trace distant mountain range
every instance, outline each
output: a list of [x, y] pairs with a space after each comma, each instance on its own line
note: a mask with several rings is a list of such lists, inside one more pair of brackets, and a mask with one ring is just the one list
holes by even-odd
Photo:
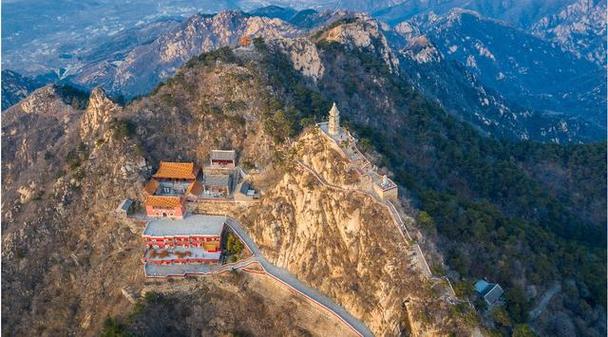
[[[112, 1], [84, 3], [74, 9], [75, 20], [73, 37], [66, 36], [60, 23], [64, 19], [56, 18], [40, 26], [56, 32], [45, 37], [36, 32], [40, 28], [12, 27], [3, 37], [6, 46], [2, 68], [12, 70], [9, 83], [23, 83], [30, 76], [46, 74], [46, 81], [70, 82], [85, 89], [101, 86], [111, 95], [128, 99], [148, 93], [194, 56], [224, 46], [236, 46], [243, 37], [283, 40], [296, 38], [354, 14], [333, 8], [344, 8], [367, 11], [380, 20], [379, 31], [388, 43], [385, 58], [392, 57], [395, 69], [428, 96], [433, 98], [449, 112], [470, 123], [483, 133], [507, 138], [559, 142], [582, 142], [605, 139], [606, 108], [604, 72], [605, 52], [605, 3], [584, 0], [539, 2], [531, 1], [498, 4], [494, 1], [355, 1], [339, 2], [325, 1], [297, 3], [289, 1], [276, 3], [292, 7], [269, 6], [253, 9], [249, 12], [227, 11], [212, 15], [198, 13], [186, 19], [185, 14], [197, 10], [210, 11], [223, 8], [256, 8], [256, 2], [228, 2], [205, 6], [196, 3], [189, 7], [178, 1], [170, 1], [161, 8], [146, 8], [144, 12], [150, 14], [139, 20], [130, 3], [123, 12], [117, 12]], [[18, 100], [29, 85], [3, 85], [3, 109]], [[86, 12], [98, 12], [101, 8], [114, 18], [100, 28], [90, 22]], [[20, 12], [11, 3], [4, 12], [12, 13], [10, 20], [16, 20]], [[34, 44], [22, 40], [25, 33]], [[15, 44], [24, 41], [22, 50]], [[295, 9], [310, 6], [318, 9]], [[33, 5], [27, 0], [20, 3]], [[98, 34], [99, 29], [107, 33]]]
[[215, 15], [197, 14], [170, 30], [160, 35], [154, 40], [148, 43], [140, 44], [125, 53], [117, 54], [109, 54], [110, 58], [103, 58], [97, 61], [84, 65], [76, 74], [69, 77], [71, 81], [86, 87], [102, 86], [110, 93], [116, 95], [120, 94], [130, 98], [134, 96], [146, 94], [162, 81], [172, 76], [176, 70], [190, 59], [204, 52], [216, 49], [223, 46], [236, 45], [243, 36], [258, 36], [266, 38], [273, 38], [281, 36], [290, 37], [298, 34], [300, 30], [281, 20], [247, 15], [243, 12], [225, 11]]
[[607, 9], [606, 5], [606, 1], [590, 0], [580, 0], [567, 6], [557, 13], [543, 17], [531, 27], [534, 34], [542, 38], [556, 43], [564, 49], [578, 56], [597, 63], [598, 65], [606, 66], [606, 13]]
[[604, 136], [606, 119], [606, 86], [603, 68], [584, 59], [580, 59], [548, 42], [498, 21], [481, 17], [478, 13], [465, 10], [454, 10], [442, 16], [427, 14], [399, 24], [396, 29], [397, 33], [406, 39], [405, 46], [400, 49], [402, 67], [406, 69], [413, 81], [427, 94], [436, 98], [447, 109], [454, 112], [487, 132], [522, 139], [542, 139], [556, 141], [569, 141], [598, 139]]

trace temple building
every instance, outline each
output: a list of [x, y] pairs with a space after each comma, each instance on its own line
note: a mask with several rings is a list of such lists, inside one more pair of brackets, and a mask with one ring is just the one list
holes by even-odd
[[195, 200], [203, 190], [202, 186], [199, 180], [201, 171], [193, 162], [167, 162], [161, 161], [159, 169], [153, 176], [151, 180], [145, 185], [144, 190], [146, 197], [145, 204], [146, 214], [151, 217], [158, 217], [183, 218], [185, 213], [185, 200]]
[[130, 215], [133, 211], [133, 207], [134, 203], [131, 199], [124, 199], [119, 205], [115, 211], [118, 215], [126, 217]]
[[500, 285], [496, 283], [497, 284], [490, 283], [485, 280], [479, 280], [475, 283], [474, 288], [477, 294], [485, 301], [488, 306], [492, 306], [497, 304], [500, 302], [501, 298], [504, 293], [504, 291]]
[[204, 168], [204, 172], [201, 184], [201, 198], [210, 199], [225, 199], [232, 196], [234, 185], [238, 183], [240, 175], [237, 169], [236, 156], [236, 151], [232, 150], [212, 150], [209, 159], [209, 164]]
[[161, 181], [184, 182], [190, 183], [197, 179], [200, 172], [200, 170], [194, 163], [190, 162], [169, 162], [161, 161], [160, 166], [156, 173], [153, 176], [154, 179]]
[[150, 217], [166, 217], [176, 219], [183, 219], [185, 215], [186, 211], [185, 204], [185, 198], [181, 196], [172, 196], [152, 195], [146, 196], [145, 203], [146, 215]]
[[143, 259], [145, 263], [163, 264], [204, 263], [218, 263], [221, 256], [221, 240], [225, 225], [226, 218], [222, 216], [200, 215], [191, 215], [179, 220], [174, 220], [163, 218], [148, 222], [143, 233], [146, 249]]
[[202, 186], [203, 191], [201, 196], [207, 198], [227, 198], [231, 194], [232, 188], [232, 174], [217, 174], [205, 173], [204, 176]]
[[391, 200], [395, 201], [398, 200], [398, 188], [396, 184], [390, 179], [386, 175], [380, 176], [376, 172], [372, 171], [367, 174], [372, 178], [373, 184], [373, 188], [377, 195], [383, 200]]
[[236, 152], [233, 150], [212, 150], [210, 156], [210, 164], [209, 168], [214, 169], [236, 169]]

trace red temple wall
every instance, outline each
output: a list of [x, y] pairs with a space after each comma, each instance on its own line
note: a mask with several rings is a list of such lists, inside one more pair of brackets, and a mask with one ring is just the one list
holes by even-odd
[[146, 212], [147, 216], [152, 217], [168, 217], [172, 218], [183, 219], [186, 210], [183, 206], [179, 206], [174, 208], [157, 208], [150, 206], [146, 206]]

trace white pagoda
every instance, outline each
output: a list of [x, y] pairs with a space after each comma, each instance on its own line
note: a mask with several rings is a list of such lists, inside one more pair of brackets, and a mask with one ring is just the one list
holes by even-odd
[[341, 133], [340, 126], [340, 113], [335, 103], [336, 102], [334, 102], [329, 112], [328, 130], [328, 134], [333, 137], [339, 137]]

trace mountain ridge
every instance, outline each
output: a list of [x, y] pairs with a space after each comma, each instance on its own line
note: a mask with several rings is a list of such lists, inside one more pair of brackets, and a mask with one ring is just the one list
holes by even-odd
[[[541, 60], [546, 59], [556, 63], [563, 70], [577, 67], [573, 57], [554, 48], [554, 56], [547, 57], [548, 49], [543, 47], [536, 53], [524, 45], [538, 45], [538, 41], [526, 40], [527, 35], [503, 25], [500, 21], [483, 19], [476, 12], [455, 10], [444, 16], [430, 15], [403, 22], [395, 28], [406, 42], [396, 42], [402, 56], [402, 63], [414, 76], [409, 77], [423, 90], [440, 101], [443, 106], [477, 125], [493, 134], [502, 133], [518, 139], [571, 142], [575, 139], [601, 139], [605, 132], [601, 111], [602, 92], [605, 92], [605, 86], [585, 86], [569, 103], [565, 97], [573, 95], [568, 93], [555, 93], [564, 89], [528, 84], [528, 77], [542, 83], [573, 82], [567, 88], [571, 89], [585, 82], [578, 73], [590, 73], [591, 78], [599, 79], [600, 68], [590, 63], [579, 64], [580, 70], [564, 77], [565, 73], [559, 73], [560, 81], [551, 78], [553, 65], [543, 65]], [[484, 22], [485, 28], [480, 24], [463, 24], [464, 19]], [[525, 52], [517, 51], [519, 41], [523, 41]], [[508, 44], [509, 51], [496, 51], [504, 44]], [[501, 35], [505, 36], [498, 45], [494, 39]], [[508, 37], [520, 34], [518, 38], [510, 42]], [[586, 84], [601, 83], [589, 79]], [[473, 31], [464, 29], [460, 27], [473, 27]], [[579, 102], [591, 103], [586, 107]], [[497, 29], [505, 32], [493, 34]]]
[[[82, 105], [75, 94], [42, 96], [47, 87], [7, 111], [3, 128], [3, 193], [9, 202], [3, 212], [3, 241], [8, 249], [3, 250], [4, 295], [17, 302], [15, 315], [2, 317], [15, 329], [59, 334], [93, 318], [87, 333], [94, 334], [104, 316], [126, 314], [129, 305], [109, 309], [107, 295], [101, 271], [113, 275], [112, 283], [122, 287], [141, 278], [130, 274], [138, 270], [137, 237], [127, 225], [107, 215], [123, 197], [142, 198], [141, 188], [153, 164], [161, 160], [192, 160], [201, 165], [212, 147], [235, 148], [240, 154], [240, 160], [259, 170], [274, 165], [278, 176], [261, 186], [279, 186], [272, 195], [279, 208], [262, 214], [281, 218], [280, 231], [289, 234], [297, 224], [288, 220], [294, 209], [305, 210], [304, 205], [292, 203], [292, 194], [317, 187], [289, 167], [291, 153], [283, 149], [307, 128], [324, 119], [332, 100], [339, 104], [343, 124], [360, 139], [359, 144], [377, 167], [400, 185], [417, 223], [414, 228], [428, 238], [420, 244], [431, 253], [430, 267], [448, 275], [465, 298], [471, 282], [483, 274], [505, 286], [508, 316], [516, 324], [530, 323], [549, 337], [557, 323], [549, 318], [555, 312], [567, 313], [564, 322], [579, 322], [574, 331], [602, 333], [602, 325], [595, 319], [604, 309], [595, 299], [602, 297], [605, 283], [596, 277], [606, 257], [600, 251], [604, 217], [602, 206], [576, 197], [578, 193], [602, 200], [602, 144], [571, 146], [526, 143], [519, 153], [513, 143], [482, 137], [468, 125], [458, 121], [422, 95], [378, 56], [379, 36], [362, 45], [348, 39], [336, 41], [331, 31], [339, 26], [322, 31], [302, 49], [300, 44], [283, 44], [275, 40], [253, 39], [249, 47], [221, 48], [193, 58], [151, 94], [134, 100], [121, 109], [106, 101], [99, 89], [88, 100], [102, 104]], [[569, 289], [568, 296], [558, 295], [556, 304], [535, 322], [526, 321], [529, 298], [537, 298], [552, 279], [559, 279]], [[437, 326], [460, 331], [459, 324], [478, 320], [464, 306], [455, 306], [454, 320], [427, 322], [423, 318], [431, 312], [419, 310], [415, 328], [433, 332]], [[320, 253], [331, 247], [294, 244], [281, 245], [277, 253], [285, 264], [302, 275], [330, 275], [321, 270], [311, 271], [285, 250], [292, 247]], [[296, 66], [307, 49], [316, 50], [319, 73]], [[48, 256], [53, 250], [75, 252], [77, 264], [59, 256], [51, 262], [36, 256]], [[399, 318], [399, 303], [392, 302], [382, 309]], [[338, 31], [366, 26], [344, 20]], [[83, 298], [70, 296], [85, 282], [88, 286]], [[390, 335], [390, 326], [375, 322], [381, 334]], [[253, 221], [250, 228], [264, 232], [264, 221]], [[107, 261], [102, 258], [106, 249], [120, 252]], [[327, 265], [344, 262], [323, 253]], [[88, 247], [79, 237], [94, 238], [95, 245]], [[27, 311], [28, 306], [48, 308], [44, 311]], [[335, 292], [349, 295], [352, 289], [347, 287]], [[297, 212], [300, 225], [309, 217]], [[18, 277], [24, 269], [30, 272], [25, 280]], [[78, 309], [71, 313], [61, 309], [71, 305]], [[493, 327], [509, 335], [510, 327]], [[47, 282], [35, 287], [36, 278], [44, 278]], [[573, 307], [570, 300], [585, 304]], [[545, 179], [549, 166], [552, 179]], [[562, 160], [565, 155], [579, 160]], [[467, 256], [477, 256], [474, 264]], [[36, 133], [30, 127], [47, 131]], [[582, 166], [592, 173], [581, 173]], [[45, 304], [52, 295], [55, 302]], [[502, 268], [492, 268], [500, 261]], [[374, 288], [361, 285], [357, 289]]]

